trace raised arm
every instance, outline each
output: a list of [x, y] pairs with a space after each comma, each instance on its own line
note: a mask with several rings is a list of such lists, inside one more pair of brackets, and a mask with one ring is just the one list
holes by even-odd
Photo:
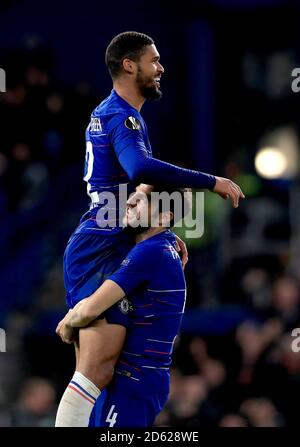
[[216, 183], [216, 178], [212, 175], [198, 171], [182, 168], [177, 166], [152, 157], [148, 155], [147, 151], [143, 148], [142, 144], [130, 144], [119, 154], [119, 159], [120, 163], [128, 175], [131, 181], [138, 183], [157, 184], [178, 187], [187, 187], [203, 189], [213, 189]]
[[226, 178], [219, 177], [198, 171], [184, 168], [168, 163], [152, 157], [145, 146], [144, 137], [140, 128], [129, 129], [124, 125], [124, 121], [125, 116], [121, 117], [117, 116], [109, 125], [109, 131], [114, 149], [120, 163], [132, 182], [136, 183], [159, 184], [168, 187], [172, 186], [177, 187], [188, 187], [198, 189], [208, 189], [218, 194], [224, 199], [230, 198], [234, 207], [237, 207], [240, 199], [245, 197], [238, 185]]

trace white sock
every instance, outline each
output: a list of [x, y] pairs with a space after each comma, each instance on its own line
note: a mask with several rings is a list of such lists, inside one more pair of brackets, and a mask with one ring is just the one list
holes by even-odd
[[71, 381], [65, 391], [60, 402], [57, 412], [55, 426], [58, 427], [87, 427], [89, 423], [89, 419], [95, 403], [101, 392], [95, 384], [78, 371], [75, 371], [74, 375]]

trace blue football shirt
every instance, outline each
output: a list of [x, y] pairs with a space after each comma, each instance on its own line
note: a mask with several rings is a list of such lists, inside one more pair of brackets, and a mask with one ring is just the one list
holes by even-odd
[[[169, 385], [169, 370], [172, 360], [172, 355], [174, 340], [179, 332], [185, 305], [186, 287], [181, 260], [175, 247], [176, 241], [175, 236], [170, 230], [166, 230], [141, 242], [136, 244], [123, 261], [119, 269], [109, 278], [118, 284], [124, 291], [132, 306], [129, 313], [126, 339], [118, 362], [115, 369], [116, 380], [124, 380], [130, 384], [136, 384], [143, 385], [150, 384], [154, 385], [156, 390], [168, 391]], [[123, 301], [119, 302], [122, 311]], [[124, 312], [128, 312], [128, 308], [124, 308]]]
[[[125, 201], [120, 201], [118, 196], [120, 185], [126, 186], [127, 196], [134, 190], [135, 185], [142, 183], [155, 184], [163, 186], [206, 188], [213, 188], [216, 180], [214, 176], [196, 171], [181, 168], [166, 162], [153, 158], [147, 127], [145, 122], [139, 111], [127, 102], [113, 89], [108, 97], [92, 112], [90, 122], [86, 131], [86, 156], [84, 174], [84, 179], [87, 183], [87, 191], [91, 199], [90, 210], [84, 215], [76, 232], [97, 232], [104, 234], [110, 231], [115, 232], [123, 229], [119, 218], [124, 211]], [[109, 203], [108, 207], [115, 212], [115, 218], [111, 219], [110, 215], [102, 217], [108, 228], [100, 227], [96, 217], [99, 210], [99, 193], [113, 194], [116, 200]], [[108, 202], [104, 200], [101, 206], [106, 206]], [[120, 205], [122, 209], [119, 214]]]

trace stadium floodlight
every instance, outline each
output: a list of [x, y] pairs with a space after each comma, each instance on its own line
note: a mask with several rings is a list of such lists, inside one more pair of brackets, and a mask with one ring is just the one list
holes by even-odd
[[284, 154], [280, 150], [279, 148], [267, 147], [268, 148], [263, 148], [259, 150], [255, 158], [255, 167], [258, 174], [262, 177], [269, 179], [274, 179], [278, 178], [283, 177], [287, 167], [288, 162]]
[[277, 129], [263, 137], [259, 145], [260, 147], [255, 157], [255, 167], [257, 172], [261, 177], [269, 179], [292, 179], [297, 176], [299, 167], [298, 142], [297, 136], [295, 130], [289, 126], [285, 126]]

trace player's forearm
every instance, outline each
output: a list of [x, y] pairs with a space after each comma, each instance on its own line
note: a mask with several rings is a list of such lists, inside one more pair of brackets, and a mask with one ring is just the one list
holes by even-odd
[[106, 280], [91, 296], [79, 302], [67, 316], [67, 321], [66, 323], [72, 327], [84, 327], [97, 318], [101, 314], [106, 310], [113, 305], [118, 301], [125, 296], [124, 292], [115, 282], [110, 280]]
[[[75, 328], [85, 327], [86, 326], [95, 319], [92, 315], [85, 315], [85, 312], [82, 312], [80, 308], [76, 309], [74, 308], [67, 316], [66, 321], [66, 325]], [[85, 302], [84, 304], [85, 299], [81, 302], [84, 307]]]
[[120, 162], [132, 181], [137, 182], [141, 182], [151, 184], [158, 184], [167, 186], [171, 183], [174, 187], [185, 187], [211, 189], [215, 187], [216, 180], [215, 176], [198, 171], [182, 168], [172, 164], [147, 156], [144, 151], [134, 151], [130, 146], [127, 149], [123, 151], [119, 158]]
[[141, 179], [145, 178], [145, 182], [151, 184], [156, 183], [169, 185], [171, 184], [177, 187], [184, 187], [197, 188], [212, 189], [215, 185], [215, 176], [198, 171], [182, 168], [160, 160], [152, 158], [149, 158], [145, 164], [141, 173]]

